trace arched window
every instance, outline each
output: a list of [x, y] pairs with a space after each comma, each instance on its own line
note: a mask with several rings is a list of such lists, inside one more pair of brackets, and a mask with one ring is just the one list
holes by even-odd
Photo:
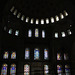
[[16, 59], [16, 52], [12, 52], [11, 57], [11, 59]]
[[48, 50], [46, 49], [44, 49], [44, 59], [47, 60], [48, 58]]
[[45, 38], [45, 32], [46, 31], [42, 30], [42, 38]]
[[3, 64], [2, 67], [1, 71], [1, 75], [7, 75], [7, 64]]
[[35, 37], [39, 37], [39, 30], [37, 29], [35, 29]]
[[49, 66], [48, 65], [44, 65], [44, 73], [45, 75], [49, 74]]
[[3, 59], [8, 59], [9, 55], [10, 54], [6, 51], [5, 53], [4, 51]]
[[12, 34], [12, 29], [9, 29], [9, 32], [7, 33]]
[[57, 60], [62, 60], [62, 58], [61, 53], [57, 53]]
[[64, 37], [66, 36], [65, 32], [61, 32], [63, 38]]
[[54, 19], [55, 18], [51, 17], [51, 23], [54, 23]]
[[65, 65], [65, 71], [66, 75], [69, 73], [70, 73], [70, 66], [69, 65]]
[[57, 65], [57, 71], [58, 75], [62, 73], [63, 72], [62, 67], [61, 65]]
[[59, 16], [56, 15], [55, 17], [57, 22], [58, 20], [59, 22]]
[[58, 33], [55, 33], [55, 38], [58, 38]]
[[28, 37], [32, 37], [32, 30], [28, 30]]
[[16, 65], [14, 64], [12, 64], [10, 68], [10, 75], [16, 75]]
[[24, 64], [24, 75], [30, 75], [30, 67], [27, 63], [25, 66]]
[[29, 56], [30, 53], [28, 48], [26, 48], [25, 51], [25, 59], [29, 59], [29, 58], [30, 54]]
[[67, 53], [64, 53], [64, 60], [68, 60], [69, 58]]
[[19, 31], [17, 29], [15, 32], [16, 37], [17, 36], [19, 35]]
[[39, 58], [39, 49], [36, 48], [34, 51], [34, 60], [38, 60]]

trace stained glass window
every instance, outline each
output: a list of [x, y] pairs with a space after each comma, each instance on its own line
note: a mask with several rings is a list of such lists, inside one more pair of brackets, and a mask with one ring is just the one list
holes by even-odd
[[6, 50], [6, 52], [4, 52], [3, 59], [8, 59], [9, 54]]
[[60, 74], [64, 71], [62, 71], [62, 66], [61, 65], [57, 65], [57, 73]]
[[28, 37], [32, 37], [32, 31], [30, 29], [28, 32]]
[[44, 65], [44, 74], [47, 75], [49, 72], [49, 66], [48, 65]]
[[39, 58], [39, 49], [36, 48], [34, 51], [34, 60], [38, 60]]
[[45, 32], [46, 31], [42, 30], [42, 38], [45, 38]]
[[7, 64], [3, 64], [2, 66], [1, 75], [7, 75]]
[[62, 58], [61, 53], [57, 53], [57, 60], [62, 60]]
[[29, 59], [29, 53], [30, 55], [29, 50], [27, 47], [25, 50], [25, 59]]
[[48, 50], [46, 49], [44, 49], [44, 59], [48, 59]]
[[16, 59], [16, 52], [12, 52], [11, 57], [11, 59]]
[[10, 68], [10, 75], [16, 75], [16, 65], [14, 64], [12, 64]]
[[39, 37], [39, 30], [37, 29], [35, 29], [35, 37]]
[[65, 73], [69, 73], [70, 71], [70, 66], [69, 65], [65, 65]]
[[30, 67], [27, 63], [25, 66], [24, 64], [24, 75], [30, 75]]
[[69, 58], [67, 53], [64, 53], [64, 60], [68, 60]]

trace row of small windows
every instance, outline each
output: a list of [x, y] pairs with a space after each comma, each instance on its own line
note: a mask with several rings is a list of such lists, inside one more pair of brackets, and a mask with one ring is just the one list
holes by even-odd
[[[37, 47], [34, 51], [34, 60], [39, 60], [40, 58], [40, 51]], [[25, 51], [25, 59], [30, 59], [30, 52], [29, 48], [26, 48]], [[9, 52], [7, 50], [5, 53], [4, 51], [3, 58], [4, 59], [8, 59], [9, 57]], [[48, 58], [48, 50], [46, 49], [44, 49], [44, 59], [47, 60]], [[11, 55], [11, 59], [16, 59], [16, 52], [12, 52]]]
[[[7, 66], [7, 64], [3, 64], [2, 67], [1, 71], [1, 75], [7, 75], [8, 64]], [[10, 75], [16, 75], [16, 65], [15, 64], [11, 64], [10, 69]]]
[[61, 53], [57, 53], [57, 60], [62, 60], [64, 57], [64, 60], [69, 60], [69, 58], [68, 53], [64, 53], [63, 57]]
[[[3, 55], [3, 59], [8, 59], [9, 57], [9, 52], [7, 51], [5, 51]], [[11, 55], [11, 59], [16, 59], [16, 52], [12, 52]]]
[[[62, 60], [62, 59], [64, 56], [64, 60], [69, 60], [69, 57], [67, 53], [63, 53], [65, 54], [62, 56], [62, 54], [61, 53], [57, 53], [57, 60]], [[35, 48], [34, 51], [34, 60], [39, 60], [40, 58], [40, 50], [37, 48]], [[30, 59], [30, 50], [31, 49], [27, 48], [25, 50], [25, 59]], [[46, 61], [49, 57], [48, 53], [48, 49], [44, 49], [44, 58]], [[4, 51], [3, 58], [4, 59], [8, 59], [9, 58], [9, 54], [7, 50], [5, 53]], [[12, 52], [11, 55], [11, 59], [16, 59], [16, 52]]]
[[[36, 28], [35, 31], [35, 37], [39, 37], [39, 29]], [[28, 31], [28, 37], [32, 37], [32, 30], [30, 28]], [[45, 38], [45, 30], [42, 30], [42, 38]], [[16, 30], [15, 32], [15, 36], [19, 36], [19, 30]], [[13, 33], [13, 30], [11, 29], [9, 29], [8, 33], [11, 34]], [[6, 27], [4, 27], [4, 30], [6, 30]]]
[[[54, 36], [55, 38], [59, 38], [59, 33], [57, 31]], [[66, 37], [66, 33], [65, 32], [61, 32], [61, 37]], [[70, 35], [72, 34], [71, 30], [67, 30], [67, 34]]]
[[41, 19], [39, 22], [39, 19], [36, 19], [36, 21], [34, 21], [34, 18], [31, 18], [31, 19], [28, 17], [24, 18], [26, 17], [23, 15], [21, 15], [20, 11], [19, 14], [17, 9], [15, 9], [14, 5], [10, 10], [10, 11], [14, 13], [12, 14], [17, 16], [17, 18], [20, 18], [20, 16], [22, 21], [26, 20], [24, 21], [28, 23], [29, 22], [32, 24], [35, 22], [35, 24], [41, 24], [39, 23], [44, 24], [45, 24], [46, 21], [46, 25], [47, 24], [51, 23], [49, 22], [54, 23], [55, 21], [59, 21], [60, 19], [64, 19], [65, 16], [68, 16], [68, 14], [64, 9], [64, 12], [59, 14], [61, 15], [60, 16], [56, 15], [54, 19], [54, 17], [49, 18], [51, 19], [47, 18], [45, 19], [47, 20]]
[[[39, 37], [39, 29], [35, 29], [35, 37]], [[32, 37], [32, 30], [30, 30], [32, 29], [28, 30], [28, 37]], [[45, 38], [45, 30], [42, 30], [42, 38]]]
[[[2, 67], [1, 71], [1, 75], [7, 75], [8, 65], [7, 64], [3, 64]], [[10, 75], [16, 75], [16, 65], [15, 64], [11, 64], [10, 69]], [[24, 75], [30, 75], [30, 65], [26, 64], [24, 66]], [[62, 75], [64, 70], [63, 69], [62, 65], [57, 65], [57, 73], [58, 75]], [[44, 75], [48, 75], [49, 73], [49, 65], [44, 65]], [[69, 65], [65, 65], [65, 73], [66, 75], [70, 75], [70, 66]]]
[[[40, 58], [40, 50], [37, 48], [35, 48], [34, 51], [34, 60], [39, 60]], [[25, 59], [29, 59], [30, 57], [30, 52], [29, 48], [26, 48], [25, 51]], [[48, 58], [48, 49], [44, 49], [44, 59], [47, 60]]]
[[[57, 71], [58, 75], [62, 75], [64, 70], [63, 69], [62, 65], [57, 65]], [[70, 70], [70, 66], [69, 65], [65, 65], [65, 75], [71, 75]]]

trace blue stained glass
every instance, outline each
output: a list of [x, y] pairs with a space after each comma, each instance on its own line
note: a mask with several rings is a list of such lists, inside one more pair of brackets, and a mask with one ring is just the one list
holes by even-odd
[[1, 72], [1, 75], [7, 75], [7, 64], [3, 64]]
[[16, 75], [16, 65], [14, 64], [12, 64], [10, 70], [10, 74], [13, 75], [11, 74]]
[[35, 61], [37, 59], [39, 59], [39, 51], [40, 50], [36, 49], [34, 51], [34, 57]]
[[48, 50], [46, 49], [44, 49], [44, 59], [48, 59]]

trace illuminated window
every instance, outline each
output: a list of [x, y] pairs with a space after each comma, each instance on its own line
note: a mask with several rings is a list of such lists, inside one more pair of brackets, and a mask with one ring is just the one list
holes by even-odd
[[18, 13], [17, 18], [20, 18], [21, 14], [22, 13]]
[[65, 65], [65, 71], [66, 75], [70, 75], [70, 66], [69, 65]]
[[39, 49], [36, 48], [34, 51], [34, 60], [38, 60], [39, 58]]
[[25, 50], [25, 59], [29, 59], [29, 53], [30, 55], [29, 50], [27, 47]]
[[10, 10], [12, 13], [15, 8], [14, 5]]
[[62, 58], [61, 53], [57, 53], [57, 60], [62, 60]]
[[63, 72], [62, 67], [61, 65], [57, 65], [57, 73], [60, 74]]
[[44, 59], [48, 59], [48, 50], [46, 49], [44, 49]]
[[15, 35], [18, 36], [19, 35], [19, 31], [17, 30], [16, 29]]
[[39, 37], [39, 30], [37, 29], [35, 29], [35, 37]]
[[57, 22], [58, 20], [59, 22], [59, 17], [57, 16], [55, 16]]
[[16, 59], [16, 52], [12, 52], [11, 57], [11, 59]]
[[36, 19], [36, 24], [39, 24], [39, 19]]
[[58, 33], [55, 33], [55, 38], [58, 38]]
[[27, 17], [26, 20], [26, 22], [29, 22], [29, 17]]
[[68, 14], [65, 10], [64, 12], [65, 16], [68, 16]]
[[46, 31], [42, 30], [42, 38], [45, 38], [45, 32]]
[[25, 16], [23, 15], [22, 14], [21, 20], [24, 21]]
[[44, 73], [45, 75], [49, 74], [49, 66], [48, 65], [44, 65]]
[[68, 35], [71, 35], [72, 33], [69, 29], [68, 31]]
[[32, 30], [28, 30], [28, 37], [32, 37]]
[[11, 34], [12, 34], [12, 29], [10, 29], [8, 33]]
[[9, 54], [6, 50], [6, 52], [4, 52], [3, 59], [8, 59]]
[[7, 75], [7, 64], [3, 64], [2, 67], [1, 71], [1, 75]]
[[14, 64], [12, 64], [10, 68], [10, 75], [16, 75], [16, 65]]
[[68, 60], [69, 58], [67, 53], [64, 53], [64, 60]]
[[54, 23], [54, 19], [55, 18], [51, 17], [51, 23]]
[[46, 18], [46, 24], [49, 24], [49, 20], [50, 19]]
[[41, 24], [44, 24], [44, 19], [41, 19]]
[[32, 18], [30, 22], [32, 25], [34, 23], [34, 19]]
[[13, 15], [16, 15], [17, 14], [17, 10], [15, 8], [15, 12], [14, 10]]
[[27, 63], [25, 66], [24, 64], [24, 75], [30, 75], [30, 67]]
[[62, 34], [62, 37], [65, 37], [66, 36], [65, 32], [60, 33]]
[[61, 12], [60, 14], [60, 18], [63, 19], [64, 19], [64, 16]]

